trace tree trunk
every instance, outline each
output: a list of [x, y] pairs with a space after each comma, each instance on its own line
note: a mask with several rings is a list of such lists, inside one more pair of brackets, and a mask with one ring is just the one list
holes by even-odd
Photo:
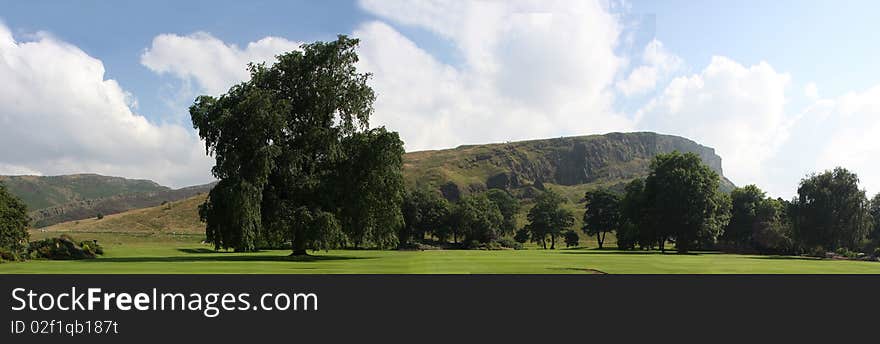
[[597, 234], [597, 238], [598, 244], [600, 251], [603, 247], [603, 245], [605, 237], [605, 233], [603, 232]]
[[555, 249], [555, 241], [556, 237], [555, 235], [551, 235], [551, 245], [550, 249]]
[[306, 248], [305, 234], [301, 233], [295, 233], [291, 242], [292, 246], [292, 256], [304, 256], [308, 255]]

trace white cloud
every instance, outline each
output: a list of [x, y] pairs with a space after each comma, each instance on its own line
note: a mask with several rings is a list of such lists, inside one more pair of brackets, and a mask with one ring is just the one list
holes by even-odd
[[398, 25], [414, 26], [427, 30], [452, 43], [462, 63], [454, 64], [438, 60], [388, 24], [381, 22], [366, 23], [353, 33], [362, 40], [360, 51], [362, 69], [375, 74], [372, 84], [378, 94], [374, 124], [383, 124], [400, 131], [408, 150], [448, 147], [460, 144], [598, 133], [632, 128], [631, 120], [611, 109], [613, 80], [623, 64], [623, 59], [614, 53], [620, 31], [618, 20], [598, 2], [529, 2], [523, 1], [483, 2], [437, 1], [431, 2], [361, 1], [365, 9]]
[[190, 35], [163, 34], [155, 37], [150, 47], [141, 55], [141, 63], [152, 71], [162, 74], [167, 73], [188, 81], [192, 80], [196, 82], [202, 91], [215, 95], [223, 93], [234, 84], [248, 79], [249, 74], [246, 68], [249, 62], [261, 63], [274, 61], [276, 55], [298, 49], [302, 43], [276, 37], [267, 37], [250, 43], [243, 49], [233, 44], [227, 44], [206, 32], [197, 32]]
[[633, 69], [627, 78], [617, 82], [615, 86], [622, 93], [627, 96], [642, 94], [655, 89], [658, 82], [661, 78], [666, 77], [679, 68], [682, 64], [682, 60], [677, 56], [667, 51], [661, 42], [656, 39], [647, 44], [642, 55], [642, 65]]
[[698, 74], [676, 78], [654, 99], [638, 111], [639, 128], [685, 136], [705, 145], [713, 147], [722, 158], [725, 175], [738, 184], [767, 182], [767, 172], [763, 168], [766, 161], [772, 157], [787, 138], [793, 119], [785, 113], [786, 91], [790, 78], [787, 74], [779, 73], [765, 62], [746, 67], [728, 58], [715, 56], [706, 68]]
[[152, 123], [131, 111], [136, 100], [113, 79], [106, 79], [103, 63], [74, 46], [42, 33], [37, 33], [32, 41], [18, 42], [7, 27], [0, 24], [0, 173], [56, 174], [88, 172], [154, 179], [158, 182], [176, 186], [209, 181], [211, 160], [205, 156], [203, 146], [190, 130], [181, 126]]
[[813, 82], [812, 82], [805, 84], [804, 91], [804, 95], [809, 98], [814, 99], [818, 98], [818, 89], [817, 85]]

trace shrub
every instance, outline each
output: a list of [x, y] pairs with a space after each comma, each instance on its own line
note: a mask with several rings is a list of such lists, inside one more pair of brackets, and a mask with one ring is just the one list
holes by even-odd
[[502, 238], [497, 240], [497, 242], [501, 247], [514, 249], [517, 250], [522, 249], [523, 247], [522, 243], [521, 243], [509, 238]]
[[[55, 260], [66, 260], [89, 259], [95, 258], [97, 254], [103, 254], [103, 249], [95, 242], [84, 242], [78, 245], [69, 235], [62, 235], [58, 238], [49, 238], [37, 241], [31, 242], [28, 251], [28, 255], [32, 258], [39, 258]], [[81, 244], [86, 244], [84, 248]]]
[[880, 247], [878, 247], [874, 249], [873, 254], [874, 257], [880, 257]]
[[101, 213], [98, 213], [96, 217], [99, 221], [100, 220], [104, 218], [104, 215]]
[[809, 251], [808, 256], [814, 257], [825, 258], [826, 254], [825, 250], [822, 246], [818, 246], [813, 248]]
[[573, 230], [569, 230], [564, 233], [564, 240], [567, 248], [568, 247], [577, 247], [579, 243], [579, 238], [578, 234], [574, 231]]
[[22, 258], [19, 254], [19, 253], [15, 251], [8, 248], [0, 248], [0, 262], [7, 261], [17, 261], [22, 260]]

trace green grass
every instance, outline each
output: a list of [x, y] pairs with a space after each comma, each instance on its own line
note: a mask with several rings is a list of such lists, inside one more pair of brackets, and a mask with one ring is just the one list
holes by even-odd
[[0, 264], [0, 273], [165, 273], [182, 274], [205, 273], [254, 273], [277, 274], [296, 273], [319, 274], [347, 273], [356, 274], [465, 274], [473, 273], [548, 274], [593, 273], [597, 271], [608, 273], [657, 273], [661, 274], [756, 273], [762, 274], [791, 273], [880, 273], [880, 262], [869, 262], [820, 260], [796, 257], [760, 256], [707, 253], [680, 255], [672, 253], [644, 252], [586, 249], [568, 249], [544, 250], [532, 248], [524, 250], [484, 251], [451, 250], [443, 251], [400, 251], [344, 250], [315, 252], [313, 257], [295, 259], [288, 257], [289, 251], [282, 250], [253, 253], [234, 253], [214, 252], [209, 246], [172, 239], [162, 242], [148, 242], [142, 239], [134, 238], [107, 245], [105, 256], [93, 260], [73, 261], [34, 260], [26, 262]]

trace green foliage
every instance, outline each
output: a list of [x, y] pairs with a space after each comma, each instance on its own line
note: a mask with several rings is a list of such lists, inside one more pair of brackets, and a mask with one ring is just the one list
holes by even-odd
[[367, 83], [370, 75], [356, 72], [358, 39], [339, 36], [336, 41], [305, 44], [299, 50], [280, 55], [273, 66], [249, 64], [250, 80], [236, 85], [220, 97], [200, 96], [190, 108], [193, 124], [206, 144], [207, 152], [217, 158], [212, 172], [219, 181], [199, 213], [206, 223], [207, 240], [219, 248], [233, 248], [237, 251], [252, 251], [262, 247], [276, 247], [285, 238], [291, 238], [294, 254], [304, 254], [306, 249], [335, 247], [340, 244], [338, 229], [356, 246], [369, 244], [382, 248], [397, 245], [396, 231], [402, 224], [402, 143], [397, 135], [382, 128], [368, 130], [375, 94]]
[[72, 237], [66, 235], [62, 235], [57, 238], [49, 238], [37, 241], [31, 242], [28, 249], [29, 256], [34, 259], [67, 260], [90, 259], [96, 258], [96, 255], [103, 254], [103, 248], [95, 242], [84, 241], [78, 244]]
[[831, 171], [826, 171], [820, 174], [814, 174], [802, 180], [798, 189], [798, 197], [796, 201], [796, 213], [794, 223], [794, 235], [800, 245], [807, 248], [822, 246], [828, 249], [835, 250], [841, 247], [855, 249], [868, 236], [871, 223], [871, 215], [869, 211], [869, 205], [864, 190], [860, 190], [858, 185], [859, 179], [855, 174], [843, 168], [838, 167]]
[[556, 239], [560, 236], [574, 224], [574, 217], [572, 212], [562, 207], [566, 200], [558, 194], [550, 190], [541, 193], [536, 199], [536, 202], [533, 208], [528, 213], [527, 218], [529, 222], [526, 227], [529, 231], [532, 241], [539, 243], [546, 249], [546, 239], [549, 237], [551, 244], [551, 249], [555, 249]]
[[649, 221], [654, 224], [651, 231], [656, 235], [656, 241], [663, 251], [666, 240], [675, 240], [677, 252], [687, 252], [692, 249], [712, 245], [722, 233], [729, 220], [730, 205], [728, 196], [719, 191], [719, 175], [703, 163], [697, 155], [692, 153], [682, 154], [678, 152], [657, 155], [651, 164], [651, 171], [645, 182], [645, 193], [647, 209], [646, 214]]
[[587, 235], [596, 236], [599, 248], [603, 248], [606, 234], [619, 228], [621, 223], [620, 204], [620, 197], [604, 189], [590, 191], [585, 194], [586, 205], [585, 206], [586, 210], [583, 217], [583, 230]]
[[644, 249], [650, 249], [655, 246], [657, 236], [654, 232], [655, 225], [649, 221], [648, 211], [650, 208], [645, 195], [645, 185], [643, 179], [635, 179], [626, 185], [624, 195], [620, 202], [621, 224], [617, 236], [617, 244], [620, 249], [633, 249], [637, 245]]
[[579, 244], [579, 239], [580, 239], [577, 233], [573, 230], [569, 230], [564, 233], [564, 240], [567, 248], [568, 247], [577, 247]]
[[514, 249], [518, 250], [523, 248], [523, 247], [522, 243], [509, 238], [501, 238], [496, 241], [501, 247]]
[[464, 237], [466, 242], [475, 241], [481, 243], [487, 243], [496, 239], [503, 223], [503, 217], [497, 205], [493, 202], [484, 194], [477, 194], [463, 197], [455, 206], [452, 214], [454, 226], [460, 230]]
[[500, 235], [510, 235], [514, 234], [517, 228], [517, 222], [516, 215], [520, 209], [520, 205], [518, 200], [510, 195], [510, 193], [504, 190], [496, 189], [491, 189], [486, 192], [487, 196], [499, 209], [503, 217], [503, 222], [500, 228]]
[[876, 241], [880, 241], [880, 192], [871, 199], [869, 209], [870, 214], [872, 221], [872, 228], [871, 232], [870, 237]]
[[26, 206], [20, 199], [9, 193], [4, 183], [0, 182], [0, 249], [5, 249], [12, 252], [20, 252], [24, 249], [29, 237], [27, 230], [30, 220], [27, 214], [27, 210]]
[[413, 239], [420, 241], [424, 238], [426, 234], [432, 234], [438, 237], [441, 242], [445, 242], [449, 236], [453, 236], [453, 240], [457, 241], [459, 232], [450, 227], [450, 215], [452, 210], [448, 201], [444, 198], [435, 190], [430, 190], [426, 188], [413, 190], [406, 194], [402, 203], [402, 209], [404, 224], [400, 229], [400, 233], [398, 237], [401, 244], [408, 243]]
[[404, 189], [402, 171], [402, 157], [404, 153], [403, 143], [396, 132], [388, 132], [384, 127], [353, 134], [343, 140], [343, 149], [347, 159], [341, 162], [337, 170], [340, 175], [336, 179], [341, 208], [339, 212], [340, 221], [347, 236], [356, 248], [364, 244], [371, 244], [378, 248], [387, 248], [396, 246], [398, 241], [396, 229], [403, 227], [403, 215], [401, 211]]
[[528, 228], [522, 228], [518, 230], [517, 230], [515, 235], [514, 236], [514, 240], [518, 243], [523, 244], [530, 240], [530, 232]]
[[103, 219], [104, 217], [103, 213], [100, 213], [100, 212], [96, 215], [96, 219], [99, 220]]

